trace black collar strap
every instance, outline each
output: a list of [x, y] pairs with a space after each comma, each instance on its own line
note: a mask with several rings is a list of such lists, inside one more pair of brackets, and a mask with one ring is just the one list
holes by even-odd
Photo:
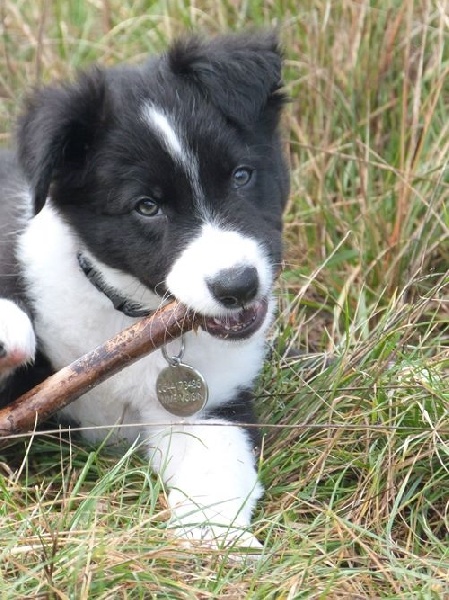
[[145, 308], [140, 304], [128, 299], [117, 291], [114, 287], [110, 286], [106, 283], [102, 274], [95, 267], [88, 257], [80, 252], [78, 252], [77, 257], [79, 266], [89, 281], [96, 289], [104, 294], [112, 303], [115, 309], [130, 317], [137, 318], [147, 316], [155, 311]]

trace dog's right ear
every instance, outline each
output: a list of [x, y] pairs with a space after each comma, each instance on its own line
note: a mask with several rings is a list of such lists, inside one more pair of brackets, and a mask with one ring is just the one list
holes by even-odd
[[94, 69], [88, 73], [82, 74], [74, 84], [42, 88], [34, 93], [28, 100], [24, 113], [18, 123], [18, 151], [20, 163], [33, 192], [35, 213], [39, 212], [44, 206], [52, 182], [58, 178], [66, 167], [70, 167], [74, 177], [83, 177], [87, 155], [101, 128], [106, 112], [106, 89], [104, 72], [99, 69]]

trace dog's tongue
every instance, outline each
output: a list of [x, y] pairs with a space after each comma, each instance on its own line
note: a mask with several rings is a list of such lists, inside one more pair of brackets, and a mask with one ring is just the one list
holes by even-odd
[[203, 321], [203, 328], [213, 336], [228, 340], [240, 340], [249, 337], [259, 329], [263, 323], [267, 313], [268, 305], [267, 300], [263, 299], [238, 312], [221, 317], [205, 317]]

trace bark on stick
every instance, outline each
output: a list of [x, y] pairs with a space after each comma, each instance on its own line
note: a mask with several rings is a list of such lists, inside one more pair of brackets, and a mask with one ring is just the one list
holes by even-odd
[[52, 415], [94, 387], [147, 354], [198, 325], [197, 318], [180, 303], [173, 302], [139, 321], [53, 375], [0, 411], [0, 440], [11, 435], [23, 433], [34, 429], [36, 425], [45, 421]]

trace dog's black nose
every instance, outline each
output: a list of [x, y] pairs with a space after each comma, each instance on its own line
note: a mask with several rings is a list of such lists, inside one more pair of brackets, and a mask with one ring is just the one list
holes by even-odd
[[207, 280], [207, 285], [215, 299], [228, 308], [238, 308], [252, 301], [257, 294], [259, 287], [259, 280], [256, 268], [252, 267], [241, 266], [222, 270], [214, 277]]

